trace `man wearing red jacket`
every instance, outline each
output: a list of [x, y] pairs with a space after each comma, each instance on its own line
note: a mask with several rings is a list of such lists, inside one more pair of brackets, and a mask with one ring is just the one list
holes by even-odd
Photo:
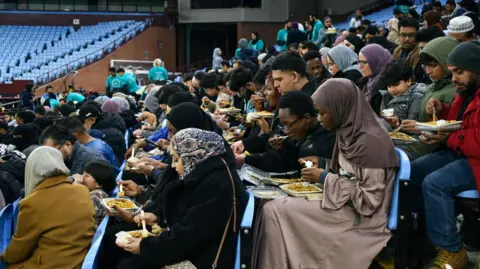
[[422, 157], [412, 162], [411, 178], [413, 186], [421, 184], [425, 209], [426, 230], [429, 238], [439, 249], [437, 256], [431, 268], [445, 268], [445, 264], [449, 264], [455, 269], [464, 267], [468, 260], [466, 251], [462, 246], [462, 241], [457, 231], [454, 205], [456, 194], [467, 190], [480, 189], [480, 77], [480, 42], [467, 42], [459, 45], [451, 52], [448, 58], [448, 68], [452, 73], [452, 80], [457, 88], [457, 94], [452, 104], [448, 106], [435, 99], [430, 99], [427, 105], [427, 112], [431, 114], [435, 111], [440, 119], [462, 121], [461, 129], [453, 132], [439, 132], [435, 134], [422, 134], [427, 139], [424, 143], [446, 143], [445, 149]]

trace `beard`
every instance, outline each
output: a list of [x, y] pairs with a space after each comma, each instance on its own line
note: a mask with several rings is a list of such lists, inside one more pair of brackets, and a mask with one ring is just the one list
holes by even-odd
[[456, 85], [459, 85], [464, 86], [464, 89], [458, 90], [459, 95], [463, 96], [464, 97], [469, 97], [475, 94], [475, 93], [479, 88], [480, 90], [480, 75], [478, 74], [472, 74], [471, 78], [470, 79], [467, 84], [464, 84], [459, 82], [455, 82]]

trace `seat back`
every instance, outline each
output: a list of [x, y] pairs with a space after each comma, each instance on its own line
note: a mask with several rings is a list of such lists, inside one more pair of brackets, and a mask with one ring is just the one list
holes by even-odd
[[399, 167], [396, 175], [395, 182], [392, 195], [392, 199], [390, 207], [390, 211], [388, 221], [388, 228], [391, 230], [396, 230], [398, 224], [399, 206], [399, 193], [400, 185], [401, 181], [409, 181], [411, 172], [410, 163], [408, 156], [401, 149], [395, 148], [399, 162]]
[[0, 212], [0, 253], [3, 253], [6, 249], [11, 239], [12, 234], [13, 212], [13, 204], [9, 204], [3, 208]]
[[98, 263], [99, 251], [102, 241], [104, 235], [106, 230], [107, 225], [109, 220], [109, 216], [105, 216], [105, 217], [102, 221], [98, 227], [94, 236], [92, 240], [92, 243], [88, 252], [82, 265], [82, 269], [96, 269], [98, 265], [96, 264]]
[[456, 195], [457, 197], [471, 199], [478, 199], [479, 197], [479, 192], [476, 190], [469, 190], [460, 193]]
[[13, 231], [12, 235], [16, 232], [18, 220], [19, 210], [19, 202], [21, 198], [18, 198], [13, 204]]
[[255, 200], [254, 196], [250, 191], [249, 194], [249, 199], [246, 207], [244, 213], [240, 227], [239, 232], [237, 243], [236, 255], [235, 264], [235, 269], [239, 269], [244, 268], [241, 264], [241, 251], [242, 253], [241, 241], [242, 233], [246, 235], [247, 235], [252, 232], [253, 218], [254, 218]]

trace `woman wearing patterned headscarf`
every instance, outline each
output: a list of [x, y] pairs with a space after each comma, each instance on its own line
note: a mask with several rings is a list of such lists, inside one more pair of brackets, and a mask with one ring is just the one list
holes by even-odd
[[380, 110], [382, 99], [382, 97], [379, 90], [386, 89], [386, 87], [380, 78], [382, 73], [385, 68], [393, 59], [391, 54], [383, 47], [377, 44], [371, 44], [364, 47], [359, 54], [359, 60], [360, 68], [363, 74], [363, 78], [359, 85], [365, 95], [365, 97], [370, 104], [377, 115], [380, 115]]
[[[351, 81], [344, 79], [329, 79], [313, 94], [312, 98], [319, 114], [319, 120], [325, 128], [331, 131], [336, 130], [336, 142], [332, 159], [328, 171], [321, 169], [319, 178], [314, 182], [323, 185], [323, 200], [309, 200], [298, 198], [275, 199], [266, 203], [258, 214], [254, 239], [253, 268], [368, 268], [375, 257], [390, 239], [391, 233], [387, 228], [388, 214], [396, 170], [398, 163], [393, 144], [388, 134], [377, 120], [375, 115], [361, 92]], [[303, 168], [302, 173], [309, 170], [318, 168]]]
[[7, 268], [37, 268], [41, 257], [41, 265], [46, 268], [80, 268], [87, 253], [94, 234], [94, 210], [93, 203], [87, 188], [72, 183], [68, 176], [70, 172], [64, 163], [62, 153], [55, 148], [43, 146], [34, 150], [27, 159], [25, 173], [25, 197], [19, 203], [18, 223], [16, 232], [6, 250], [0, 257], [0, 261], [7, 263]]
[[157, 210], [164, 213], [147, 213], [143, 216], [139, 215], [134, 219], [139, 224], [143, 218], [150, 226], [156, 223], [168, 226], [169, 230], [161, 233], [159, 236], [142, 239], [132, 239], [130, 243], [118, 245], [125, 250], [137, 254], [121, 261], [117, 268], [159, 268], [189, 260], [197, 268], [211, 268], [213, 263], [218, 268], [234, 268], [236, 244], [238, 235], [238, 230], [248, 197], [244, 187], [232, 165], [225, 160], [226, 150], [222, 137], [215, 133], [193, 128], [189, 128], [178, 132], [172, 139], [170, 149], [173, 159], [173, 166], [176, 170], [180, 179], [170, 183], [163, 192], [164, 204]]

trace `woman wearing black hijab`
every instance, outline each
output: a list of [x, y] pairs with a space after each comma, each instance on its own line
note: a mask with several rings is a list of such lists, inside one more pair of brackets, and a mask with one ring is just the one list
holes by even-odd
[[17, 126], [13, 131], [14, 146], [15, 144], [17, 150], [22, 151], [33, 145], [37, 145], [39, 140], [40, 129], [37, 125], [29, 123], [28, 124], [24, 124]]
[[[217, 126], [210, 116], [200, 109], [198, 105], [187, 102], [174, 107], [167, 115], [167, 126], [169, 129], [169, 139], [178, 131], [189, 128], [195, 128], [209, 131], [213, 131], [221, 135], [222, 131]], [[155, 186], [148, 188], [144, 188], [134, 184], [122, 181], [120, 183], [124, 186], [125, 196], [133, 196], [129, 194], [137, 192], [136, 196], [148, 196], [148, 202], [143, 208], [145, 212], [154, 212], [163, 207], [164, 200], [164, 191], [169, 184], [178, 180], [178, 175], [174, 168], [169, 165], [164, 169], [154, 169], [151, 176], [155, 178], [154, 182], [157, 182]], [[115, 209], [120, 212], [117, 216], [125, 222], [124, 223], [108, 227], [104, 236], [102, 246], [103, 252], [99, 262], [100, 264], [99, 268], [116, 268], [117, 264], [124, 258], [131, 256], [132, 254], [124, 251], [115, 244], [116, 234], [120, 231], [138, 230], [137, 226], [133, 221], [133, 213], [117, 208]], [[226, 152], [224, 158], [227, 164], [232, 170], [235, 169], [235, 157], [227, 141], [224, 140]], [[164, 163], [170, 163], [170, 161], [165, 160]]]
[[198, 105], [189, 102], [187, 103], [183, 103], [179, 105], [174, 107], [167, 115], [167, 127], [169, 130], [169, 138], [173, 136], [176, 132], [188, 128], [195, 128], [210, 131], [216, 132], [217, 134], [222, 135], [222, 131], [216, 124], [209, 115], [202, 110], [200, 108]]
[[350, 35], [345, 38], [346, 41], [344, 45], [354, 50], [357, 55], [364, 46], [364, 41], [363, 43], [362, 39], [355, 35]]

